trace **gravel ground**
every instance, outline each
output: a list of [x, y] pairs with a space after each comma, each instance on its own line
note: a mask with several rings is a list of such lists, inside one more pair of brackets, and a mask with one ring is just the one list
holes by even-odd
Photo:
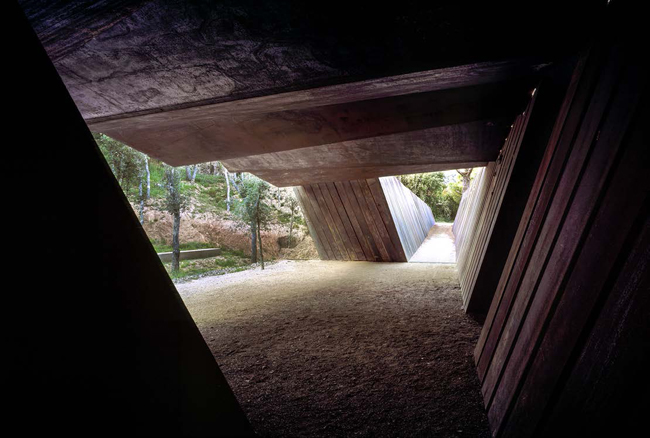
[[456, 268], [453, 264], [343, 262], [327, 261], [281, 261], [262, 270], [251, 270], [214, 277], [208, 277], [176, 285], [254, 428], [260, 436], [295, 437], [378, 436], [490, 437], [472, 357], [472, 352], [481, 328], [462, 311]]

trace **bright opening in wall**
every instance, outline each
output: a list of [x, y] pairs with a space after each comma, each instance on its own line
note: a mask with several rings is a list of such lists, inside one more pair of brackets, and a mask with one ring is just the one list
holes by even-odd
[[251, 174], [230, 172], [218, 161], [178, 167], [171, 167], [103, 134], [93, 134], [97, 143], [123, 192], [169, 274], [175, 282], [211, 275], [219, 275], [253, 269], [261, 269], [263, 264], [284, 259], [307, 258], [318, 258], [303, 216], [293, 192], [290, 188], [278, 188]]
[[423, 242], [409, 260], [409, 262], [424, 263], [456, 263], [456, 256], [454, 238], [452, 228], [464, 193], [468, 191], [476, 172], [472, 168], [398, 176], [400, 181], [431, 208], [435, 221]]

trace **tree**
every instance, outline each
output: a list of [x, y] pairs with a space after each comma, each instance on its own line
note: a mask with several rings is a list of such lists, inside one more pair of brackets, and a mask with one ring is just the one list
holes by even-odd
[[224, 176], [226, 181], [227, 191], [227, 198], [226, 200], [227, 212], [230, 212], [231, 206], [231, 194], [229, 173], [227, 169], [223, 167]]
[[292, 193], [290, 196], [289, 194], [288, 206], [291, 214], [290, 221], [289, 241], [288, 244], [290, 248], [292, 245], [292, 232], [294, 224], [294, 218], [299, 208], [298, 202], [296, 198]]
[[197, 165], [193, 165], [195, 166], [187, 166], [185, 167], [187, 180], [191, 183], [194, 184], [198, 170], [199, 166]]
[[433, 172], [413, 175], [406, 175], [398, 177], [402, 183], [427, 204], [431, 209], [435, 219], [438, 221], [453, 221], [457, 212], [462, 192], [462, 187], [459, 182], [453, 182], [446, 183], [443, 172]]
[[[145, 154], [141, 154], [141, 169], [139, 179], [139, 200], [140, 204], [139, 219], [141, 224], [144, 224], [144, 207], [145, 201], [149, 199], [150, 197], [151, 182], [150, 181], [150, 171], [148, 162], [148, 158]], [[146, 179], [146, 194], [144, 191], [143, 186]]]
[[456, 169], [457, 173], [461, 176], [462, 180], [462, 193], [465, 193], [469, 188], [471, 181], [471, 176], [473, 171], [473, 167], [468, 169]]
[[95, 140], [123, 191], [130, 200], [138, 199], [138, 195], [132, 190], [136, 183], [140, 179], [142, 164], [144, 158], [143, 154], [103, 134], [93, 134]]
[[188, 200], [181, 190], [181, 173], [174, 168], [168, 166], [165, 171], [167, 192], [165, 200], [165, 208], [173, 217], [172, 246], [172, 272], [176, 272], [179, 270], [180, 250], [180, 243], [179, 241], [181, 212], [186, 208]]
[[445, 187], [444, 175], [438, 171], [431, 173], [427, 173], [403, 176], [399, 177], [400, 181], [417, 196], [430, 206], [436, 219], [444, 214], [441, 208], [442, 193]]
[[151, 196], [151, 175], [149, 167], [149, 161], [148, 156], [143, 154], [144, 156], [144, 162], [146, 177], [147, 186], [146, 197], [147, 201]]
[[271, 219], [271, 207], [265, 202], [269, 196], [270, 186], [267, 182], [249, 174], [246, 178], [242, 178], [238, 184], [233, 184], [236, 188], [240, 195], [241, 199], [237, 204], [234, 212], [237, 217], [245, 223], [249, 224], [251, 235], [251, 262], [256, 264], [257, 260], [258, 248], [261, 260], [262, 270], [264, 268], [261, 230], [265, 228]]
[[446, 210], [448, 214], [448, 221], [452, 221], [454, 220], [458, 210], [462, 196], [464, 188], [462, 182], [457, 180], [449, 182], [443, 191], [442, 195]]

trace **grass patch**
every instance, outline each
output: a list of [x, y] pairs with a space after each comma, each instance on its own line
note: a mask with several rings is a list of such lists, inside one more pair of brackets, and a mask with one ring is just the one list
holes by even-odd
[[250, 264], [250, 258], [240, 251], [225, 249], [220, 256], [197, 260], [186, 260], [180, 261], [179, 268], [179, 272], [171, 273], [171, 263], [164, 263], [165, 268], [173, 280], [187, 280], [199, 278], [204, 276], [223, 275], [223, 274], [243, 271], [258, 266]]
[[202, 174], [196, 174], [195, 182], [205, 187], [212, 187], [221, 186], [225, 185], [225, 178], [220, 174], [216, 175]]

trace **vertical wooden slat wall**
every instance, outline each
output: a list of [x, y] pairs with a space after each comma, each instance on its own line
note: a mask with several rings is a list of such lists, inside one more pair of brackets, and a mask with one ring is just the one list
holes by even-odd
[[[460, 202], [456, 217], [452, 226], [452, 231], [454, 235], [458, 262], [463, 254], [467, 254], [464, 248], [472, 232], [475, 230], [476, 214], [479, 210], [477, 203], [485, 199], [485, 191], [486, 185], [489, 186], [489, 180], [494, 172], [488, 168], [482, 167], [475, 169], [476, 172], [468, 190], [463, 194]], [[490, 166], [495, 165], [491, 162]]]
[[295, 187], [294, 191], [305, 215], [309, 229], [321, 259], [326, 260], [357, 260], [395, 262], [405, 262], [409, 259], [425, 238], [433, 223], [433, 216], [429, 207], [404, 186], [394, 176], [385, 178], [321, 183]]
[[463, 204], [459, 217], [460, 223], [455, 228], [457, 239], [458, 267], [464, 307], [467, 312], [486, 315], [498, 284], [500, 275], [507, 258], [548, 141], [553, 131], [554, 122], [568, 87], [575, 62], [568, 60], [547, 71], [538, 84], [526, 108], [515, 120], [496, 162], [490, 164], [481, 176], [485, 181], [474, 179], [477, 185], [484, 184], [481, 193], [474, 190]]
[[320, 256], [324, 260], [406, 261], [387, 203], [377, 179], [342, 181], [331, 183], [321, 183], [295, 187], [294, 191], [304, 212], [311, 234]]
[[411, 258], [426, 238], [430, 229], [435, 223], [432, 211], [429, 206], [406, 187], [395, 177], [381, 177], [379, 180], [389, 207], [390, 212], [398, 233], [401, 244], [406, 255], [407, 261]]
[[491, 233], [516, 159], [535, 99], [534, 95], [526, 110], [516, 118], [514, 123], [496, 162], [490, 163], [483, 171], [479, 179], [475, 179], [476, 190], [468, 194], [467, 199], [460, 214], [470, 216], [461, 221], [462, 226], [457, 226], [456, 244], [457, 248], [457, 264], [464, 308], [467, 309], [484, 255], [490, 240]]
[[485, 404], [494, 437], [556, 436], [601, 436], [624, 429], [626, 421], [612, 421], [646, 415], [638, 401], [648, 399], [640, 382], [647, 381], [648, 352], [649, 268], [650, 253], [648, 248], [650, 191], [650, 152], [643, 132], [649, 116], [647, 93], [648, 68], [629, 45], [611, 46], [601, 45], [578, 63], [539, 169], [475, 351], [475, 358]]
[[[455, 238], [456, 251], [459, 274], [466, 271], [467, 261], [470, 254], [469, 248], [475, 237], [479, 228], [477, 224], [489, 191], [494, 173], [495, 163], [491, 162], [487, 167], [480, 169], [467, 192], [462, 197], [454, 224], [452, 228]], [[459, 279], [461, 284], [461, 291], [467, 290], [463, 285], [466, 276], [459, 275]], [[468, 295], [463, 292], [463, 302], [465, 303]]]

